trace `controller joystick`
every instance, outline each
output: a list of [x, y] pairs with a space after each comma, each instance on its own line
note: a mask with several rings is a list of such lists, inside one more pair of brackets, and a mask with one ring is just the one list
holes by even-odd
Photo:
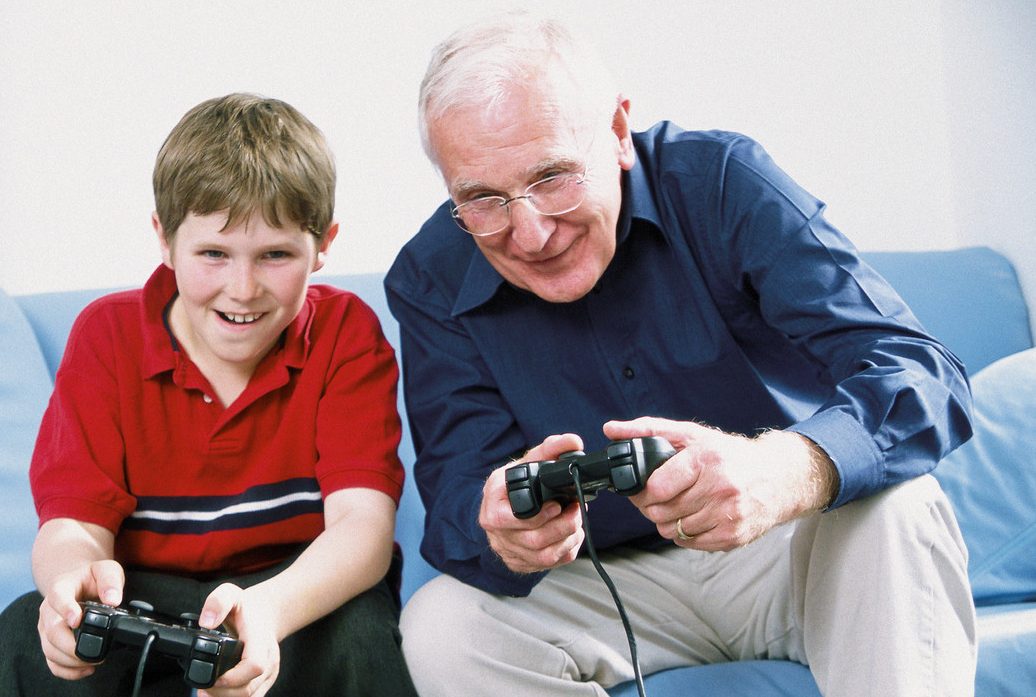
[[210, 688], [219, 676], [239, 661], [243, 645], [238, 639], [225, 631], [198, 627], [198, 615], [186, 612], [178, 618], [156, 612], [150, 604], [137, 600], [129, 602], [129, 609], [113, 607], [90, 601], [81, 603], [83, 614], [80, 624], [74, 631], [76, 642], [75, 654], [82, 660], [93, 663], [102, 661], [113, 647], [143, 647], [150, 636], [154, 637], [153, 650], [178, 660], [184, 670], [184, 680], [194, 688]]
[[578, 451], [563, 454], [556, 460], [521, 463], [509, 467], [504, 471], [509, 501], [514, 515], [521, 519], [534, 517], [548, 500], [559, 500], [562, 504], [578, 498], [571, 469], [578, 467], [580, 472], [581, 489], [586, 500], [591, 500], [602, 490], [609, 490], [628, 497], [642, 491], [651, 473], [676, 453], [666, 438], [653, 436], [612, 442], [600, 451], [588, 454]]

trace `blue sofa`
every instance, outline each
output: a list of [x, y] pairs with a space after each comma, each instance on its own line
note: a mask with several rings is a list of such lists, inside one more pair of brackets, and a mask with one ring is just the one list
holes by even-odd
[[[979, 697], [1030, 696], [1036, 691], [1036, 427], [1036, 359], [1028, 313], [1015, 273], [1007, 259], [985, 247], [947, 251], [868, 253], [864, 257], [898, 289], [927, 328], [961, 357], [972, 376], [976, 400], [976, 437], [942, 463], [936, 472], [954, 504], [971, 553], [969, 568], [979, 612], [979, 667], [976, 686]], [[10, 296], [0, 290], [0, 576], [0, 608], [32, 586], [29, 559], [36, 523], [27, 480], [27, 469], [39, 421], [45, 407], [69, 328], [80, 309], [104, 289]], [[785, 661], [755, 661], [676, 669], [656, 674], [646, 680], [647, 693], [653, 697], [701, 695], [800, 697], [819, 694], [807, 668]], [[396, 534], [406, 556], [402, 593], [404, 601], [436, 572], [423, 561], [418, 551], [423, 527], [423, 509], [411, 479], [404, 490]], [[398, 329], [385, 304], [380, 274], [320, 277], [314, 280], [354, 290], [376, 310], [390, 341], [398, 347]], [[399, 451], [409, 470], [415, 456], [407, 433]], [[628, 683], [610, 689], [612, 697], [637, 695], [634, 684]]]

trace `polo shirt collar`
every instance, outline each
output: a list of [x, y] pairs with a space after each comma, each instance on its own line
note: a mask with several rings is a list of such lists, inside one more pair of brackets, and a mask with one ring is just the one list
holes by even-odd
[[[633, 218], [640, 219], [653, 223], [656, 228], [660, 228], [660, 218], [645, 171], [638, 158], [633, 167], [628, 171], [623, 171], [622, 176], [623, 201], [617, 226], [617, 242], [620, 246], [629, 236]], [[472, 239], [470, 243], [471, 247], [471, 258], [451, 313], [451, 317], [456, 317], [481, 306], [489, 301], [497, 292], [507, 282], [479, 250]]]
[[[166, 320], [167, 309], [178, 293], [174, 271], [161, 264], [152, 274], [143, 287], [140, 318], [143, 329], [143, 376], [146, 379], [177, 368], [179, 346]], [[281, 340], [271, 353], [277, 356], [276, 361], [288, 368], [303, 368], [310, 344], [310, 331], [312, 326], [314, 311], [312, 299], [308, 296], [298, 314], [283, 332]]]

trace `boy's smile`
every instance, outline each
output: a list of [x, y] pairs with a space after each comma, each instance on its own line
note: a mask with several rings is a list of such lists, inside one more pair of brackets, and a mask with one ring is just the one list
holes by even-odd
[[284, 228], [272, 227], [259, 213], [227, 227], [226, 213], [198, 215], [192, 213], [185, 218], [170, 241], [166, 240], [160, 225], [156, 222], [165, 265], [174, 270], [179, 293], [170, 311], [169, 322], [173, 334], [221, 397], [238, 395], [259, 362], [276, 344], [283, 331], [297, 315], [305, 300], [309, 275], [323, 265], [323, 254], [336, 232], [334, 225], [321, 240], [294, 225]]

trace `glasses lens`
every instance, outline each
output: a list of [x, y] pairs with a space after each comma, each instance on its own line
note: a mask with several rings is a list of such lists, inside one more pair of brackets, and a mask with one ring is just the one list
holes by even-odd
[[506, 200], [501, 197], [488, 197], [483, 199], [474, 200], [456, 207], [453, 211], [453, 216], [467, 232], [476, 235], [485, 235], [495, 233], [509, 224], [509, 214], [505, 204]]
[[544, 215], [558, 215], [572, 211], [580, 205], [585, 195], [585, 188], [583, 184], [583, 176], [575, 173], [569, 173], [546, 178], [533, 184], [527, 189], [526, 194], [537, 211]]

